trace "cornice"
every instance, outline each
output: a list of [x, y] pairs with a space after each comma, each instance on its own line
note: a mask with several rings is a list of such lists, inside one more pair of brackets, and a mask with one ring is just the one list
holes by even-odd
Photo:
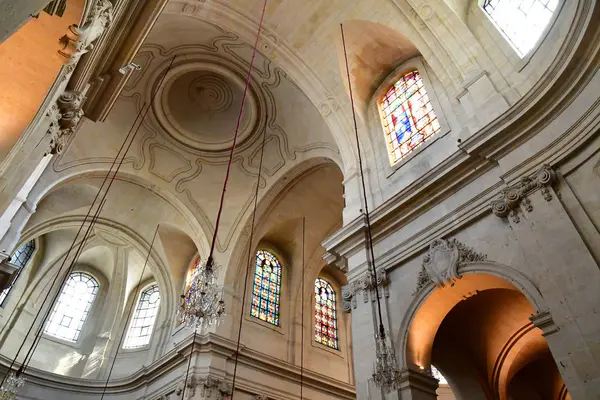
[[[185, 364], [188, 356], [192, 349], [192, 334], [177, 344], [174, 348], [156, 361], [127, 377], [114, 379], [109, 382], [107, 393], [114, 394], [132, 392], [150, 383], [158, 380], [168, 373]], [[38, 385], [78, 393], [93, 394], [102, 393], [105, 382], [101, 380], [96, 380], [67, 377], [29, 367], [27, 371], [27, 381]], [[300, 367], [270, 356], [258, 352], [241, 345], [238, 363], [249, 368], [257, 369], [267, 374], [298, 383], [300, 382]], [[214, 355], [230, 360], [234, 359], [237, 343], [214, 333], [203, 335], [197, 335], [193, 349], [193, 353]], [[333, 394], [340, 398], [355, 399], [355, 388], [351, 385], [308, 370], [303, 370], [303, 384], [316, 390]], [[0, 355], [0, 368], [5, 372], [11, 360]]]

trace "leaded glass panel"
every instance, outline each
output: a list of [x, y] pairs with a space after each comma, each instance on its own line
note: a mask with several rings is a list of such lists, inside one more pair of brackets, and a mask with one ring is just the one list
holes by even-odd
[[0, 306], [4, 306], [4, 303], [10, 291], [14, 285], [22, 270], [27, 264], [31, 258], [35, 250], [35, 243], [33, 240], [26, 243], [16, 250], [14, 254], [11, 257], [11, 263], [15, 265], [20, 268], [19, 271], [16, 272], [14, 277], [8, 286], [0, 292]]
[[44, 329], [44, 333], [71, 342], [77, 342], [81, 333], [84, 324], [88, 316], [98, 291], [99, 285], [95, 278], [88, 274], [83, 272], [74, 272], [68, 277], [56, 302]]
[[274, 255], [264, 250], [259, 250], [256, 255], [256, 262], [253, 291], [252, 297], [251, 312], [252, 316], [277, 326], [279, 326], [280, 292], [281, 290], [281, 265]]
[[338, 349], [338, 333], [337, 326], [336, 303], [336, 294], [332, 286], [324, 279], [318, 278], [315, 282], [315, 341], [334, 349]]
[[391, 165], [395, 164], [423, 143], [439, 132], [441, 128], [426, 91], [421, 75], [417, 70], [413, 70], [400, 78], [389, 90], [379, 105], [381, 119], [386, 139]]
[[152, 285], [142, 292], [139, 299], [124, 342], [123, 348], [127, 349], [131, 349], [143, 347], [149, 344], [153, 330], [153, 327], [157, 316], [160, 303], [160, 295], [158, 285]]
[[522, 57], [528, 53], [535, 46], [546, 27], [550, 21], [558, 5], [558, 0], [485, 0], [482, 7], [485, 12], [516, 51]]

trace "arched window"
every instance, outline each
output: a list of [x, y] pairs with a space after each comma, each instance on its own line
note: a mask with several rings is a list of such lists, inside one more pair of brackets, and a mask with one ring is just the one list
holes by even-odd
[[270, 323], [279, 327], [280, 296], [281, 286], [281, 265], [274, 255], [264, 250], [259, 250], [256, 255], [256, 262], [251, 309], [251, 315], [259, 319]]
[[16, 250], [14, 254], [11, 257], [11, 263], [19, 267], [19, 269], [16, 273], [10, 284], [0, 293], [0, 306], [4, 306], [4, 303], [10, 291], [16, 282], [23, 268], [27, 265], [33, 254], [35, 250], [35, 243], [33, 240], [26, 243]]
[[336, 294], [330, 283], [318, 277], [315, 282], [315, 341], [322, 344], [330, 347], [334, 349], [338, 349], [338, 335], [337, 324], [336, 301]]
[[400, 78], [388, 91], [379, 105], [380, 114], [385, 135], [391, 165], [395, 164], [435, 134], [440, 131], [440, 125], [424, 86], [421, 75], [417, 70], [413, 70]]
[[127, 349], [131, 349], [143, 347], [149, 344], [153, 329], [154, 324], [157, 316], [160, 302], [160, 295], [158, 286], [154, 284], [143, 291], [140, 296], [134, 313], [130, 323], [124, 343], [123, 348]]
[[484, 0], [482, 7], [484, 11], [521, 57], [527, 54], [535, 45], [551, 19], [554, 12], [558, 5], [558, 0]]
[[99, 285], [96, 279], [87, 273], [81, 272], [74, 272], [68, 277], [56, 302], [44, 329], [44, 333], [67, 341], [74, 342], [78, 340], [84, 324], [87, 318], [98, 291]]

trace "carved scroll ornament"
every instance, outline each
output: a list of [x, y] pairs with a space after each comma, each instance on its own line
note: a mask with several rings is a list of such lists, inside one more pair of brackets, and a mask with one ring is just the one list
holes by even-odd
[[386, 270], [382, 268], [377, 271], [377, 276], [375, 279], [370, 271], [369, 271], [361, 277], [342, 288], [342, 310], [345, 312], [349, 312], [357, 307], [357, 298], [359, 294], [363, 294], [364, 302], [367, 303], [370, 298], [372, 302], [376, 301], [376, 295], [377, 291], [375, 290], [376, 284], [379, 291], [380, 299], [382, 296], [389, 297], [390, 294], [389, 289], [390, 280]]
[[418, 277], [417, 288], [413, 294], [417, 293], [431, 281], [438, 287], [443, 287], [448, 284], [453, 282], [460, 277], [458, 270], [459, 267], [468, 263], [487, 260], [487, 256], [476, 251], [455, 239], [448, 240], [442, 239], [437, 239], [430, 243], [429, 250], [423, 260], [422, 268]]
[[556, 174], [549, 165], [545, 165], [532, 177], [523, 177], [519, 183], [513, 186], [504, 189], [500, 195], [499, 199], [492, 201], [491, 206], [492, 212], [499, 217], [507, 217], [516, 223], [520, 222], [520, 218], [518, 213], [518, 209], [521, 205], [525, 211], [529, 212], [533, 211], [533, 205], [527, 196], [536, 191], [541, 190], [543, 196], [546, 201], [552, 201], [552, 195], [549, 187], [556, 181]]
[[50, 124], [47, 132], [51, 137], [49, 154], [58, 154], [62, 153], [71, 136], [74, 132], [79, 122], [83, 116], [82, 105], [85, 98], [84, 93], [73, 91], [67, 91], [60, 95], [56, 103], [50, 109], [47, 114], [50, 120]]

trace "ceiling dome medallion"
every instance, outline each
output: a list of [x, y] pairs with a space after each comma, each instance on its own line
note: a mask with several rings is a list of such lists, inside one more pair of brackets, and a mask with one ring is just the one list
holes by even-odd
[[[154, 100], [153, 107], [158, 122], [167, 134], [179, 142], [194, 149], [211, 152], [221, 152], [231, 148], [244, 90], [244, 76], [239, 72], [224, 66], [222, 60], [187, 60], [173, 67], [168, 73]], [[243, 115], [240, 124], [238, 142], [242, 147], [265, 124], [265, 102], [258, 93], [258, 85], [251, 81], [246, 98]]]

